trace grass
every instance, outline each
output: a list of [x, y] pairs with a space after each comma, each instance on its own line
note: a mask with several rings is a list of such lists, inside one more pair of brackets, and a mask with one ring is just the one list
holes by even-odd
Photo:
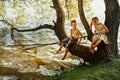
[[74, 69], [69, 71], [64, 71], [61, 75], [57, 75], [50, 77], [48, 77], [44, 80], [120, 80], [120, 58], [118, 59], [114, 59], [108, 62], [103, 63], [103, 62], [100, 63], [95, 65], [85, 66], [79, 66]]

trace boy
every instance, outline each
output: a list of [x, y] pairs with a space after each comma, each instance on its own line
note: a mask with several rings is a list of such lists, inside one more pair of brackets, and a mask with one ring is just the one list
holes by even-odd
[[57, 52], [57, 54], [60, 50], [61, 52], [62, 47], [65, 46], [65, 54], [62, 59], [63, 61], [65, 59], [67, 55], [68, 49], [75, 45], [76, 45], [80, 44], [82, 36], [81, 32], [78, 30], [77, 25], [75, 20], [72, 20], [71, 23], [72, 29], [70, 31], [70, 38], [65, 38], [67, 39], [62, 40], [60, 47]]

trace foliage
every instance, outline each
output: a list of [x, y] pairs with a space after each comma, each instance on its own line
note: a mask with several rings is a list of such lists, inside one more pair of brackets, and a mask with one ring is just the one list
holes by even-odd
[[[0, 1], [0, 15], [4, 16], [4, 18], [14, 26], [19, 26], [27, 24], [30, 20], [32, 24], [33, 22], [37, 24], [44, 23], [47, 19], [51, 18], [52, 19], [51, 21], [55, 19], [56, 17], [54, 16], [54, 18], [51, 16], [56, 15], [55, 14], [55, 10], [49, 6], [52, 6], [53, 4], [51, 0], [22, 0], [24, 1], [18, 0], [13, 0], [15, 1], [9, 0], [4, 0]], [[60, 4], [61, 4], [63, 9], [64, 9], [66, 17], [66, 19], [69, 19], [70, 20], [78, 18], [79, 19], [78, 11], [77, 0], [60, 0]], [[84, 0], [84, 4], [85, 10], [86, 13], [89, 13], [91, 9], [90, 7], [90, 3], [89, 3], [91, 0], [90, 1]], [[90, 15], [87, 14], [87, 18], [90, 18], [91, 13]]]
[[[61, 0], [61, 4], [64, 9], [64, 10], [66, 14], [66, 18], [70, 20], [72, 20], [78, 18], [79, 18], [78, 8], [78, 4], [77, 0]], [[83, 2], [85, 14], [88, 20], [90, 20], [90, 19], [93, 14], [91, 11], [91, 4], [92, 0], [88, 1], [89, 0], [83, 0]]]
[[47, 1], [43, 0], [42, 1], [38, 0], [31, 0], [33, 1], [29, 0], [22, 0], [24, 1], [18, 0], [13, 1], [9, 0], [5, 0], [7, 1], [0, 1], [0, 10], [1, 8], [0, 12], [0, 16], [1, 14], [4, 18], [6, 20], [12, 24], [14, 26], [19, 26], [24, 25], [31, 21], [32, 23], [33, 21], [36, 25], [38, 22], [43, 22], [45, 18], [46, 19], [49, 18], [51, 14], [52, 16], [54, 9], [50, 8], [50, 6], [52, 3], [52, 1], [48, 1], [48, 0]]
[[4, 6], [4, 3], [2, 2], [0, 2], [0, 15], [5, 16], [6, 12], [6, 10]]
[[92, 10], [91, 6], [91, 2], [94, 0], [89, 0], [89, 1], [87, 0], [83, 0], [83, 3], [85, 14], [87, 20], [90, 21], [92, 16], [93, 16], [93, 12], [90, 10]]

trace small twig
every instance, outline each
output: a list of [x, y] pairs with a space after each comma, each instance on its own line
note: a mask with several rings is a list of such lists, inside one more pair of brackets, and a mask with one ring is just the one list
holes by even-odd
[[14, 26], [12, 24], [5, 20], [0, 20], [1, 22], [5, 23], [13, 28]]

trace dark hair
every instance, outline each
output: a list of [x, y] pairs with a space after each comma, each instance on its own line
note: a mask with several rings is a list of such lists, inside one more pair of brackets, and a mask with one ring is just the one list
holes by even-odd
[[76, 20], [72, 20], [71, 23], [71, 24], [75, 22], [76, 24]]
[[93, 17], [91, 20], [95, 22], [95, 23], [99, 20], [98, 17]]
[[92, 20], [99, 20], [98, 17], [93, 17]]

